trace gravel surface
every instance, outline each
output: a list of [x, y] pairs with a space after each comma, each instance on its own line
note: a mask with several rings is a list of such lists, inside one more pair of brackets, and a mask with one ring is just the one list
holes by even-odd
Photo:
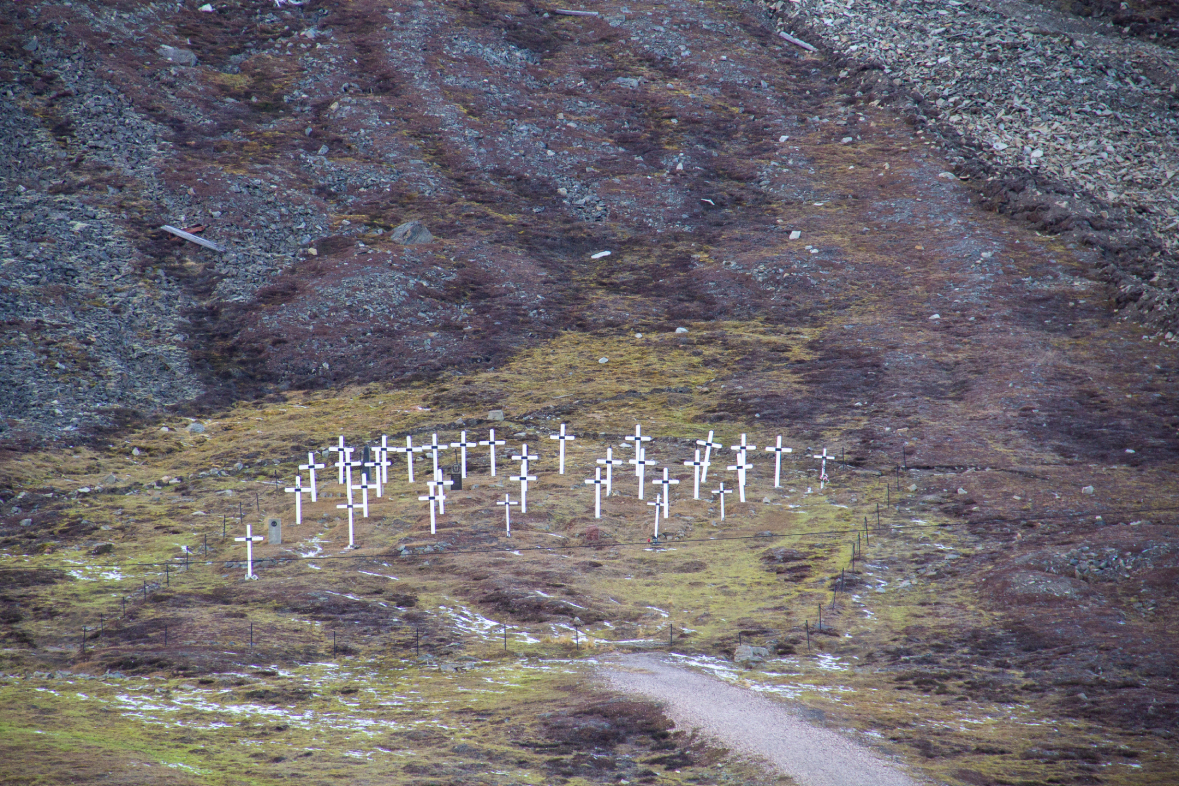
[[719, 740], [728, 747], [766, 759], [782, 772], [804, 786], [914, 786], [918, 782], [888, 764], [872, 751], [828, 730], [808, 724], [781, 704], [693, 671], [674, 666], [655, 656], [635, 655], [617, 658], [602, 669], [610, 686], [626, 692], [643, 695], [664, 704], [666, 713], [682, 729], [697, 727]]
[[920, 125], [928, 123], [957, 148], [958, 175], [990, 175], [988, 195], [997, 208], [1024, 216], [1054, 232], [1074, 232], [1079, 239], [1106, 252], [1106, 277], [1119, 289], [1118, 306], [1127, 306], [1160, 332], [1179, 333], [1179, 176], [1179, 51], [1126, 35], [1127, 30], [1013, 0], [797, 0], [764, 3], [777, 13], [779, 28], [819, 45], [849, 66], [840, 75], [881, 100], [904, 104]]

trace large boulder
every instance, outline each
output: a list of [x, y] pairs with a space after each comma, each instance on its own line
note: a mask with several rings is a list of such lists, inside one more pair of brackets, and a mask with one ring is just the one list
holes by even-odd
[[391, 236], [394, 242], [401, 244], [421, 244], [433, 242], [434, 237], [424, 225], [419, 221], [410, 221], [399, 226], [394, 229]]
[[769, 650], [764, 647], [760, 647], [742, 644], [737, 647], [734, 656], [734, 662], [746, 669], [753, 668], [764, 662], [769, 656]]

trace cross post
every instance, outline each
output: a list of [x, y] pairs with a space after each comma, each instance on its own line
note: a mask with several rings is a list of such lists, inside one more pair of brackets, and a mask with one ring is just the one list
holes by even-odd
[[[641, 435], [641, 424], [636, 424], [634, 436], [625, 436], [623, 440], [633, 443], [633, 447], [635, 452], [635, 459], [638, 460], [642, 458], [643, 443], [652, 441], [651, 437]], [[642, 468], [640, 464], [636, 468], [636, 476], [641, 476]], [[633, 460], [629, 463], [636, 463]]]
[[752, 467], [747, 462], [745, 453], [742, 451], [738, 453], [738, 459], [736, 465], [728, 466], [728, 471], [736, 471], [738, 474], [739, 497], [741, 502], [745, 502], [746, 470]]
[[662, 504], [661, 499], [661, 495], [657, 493], [656, 500], [647, 503], [648, 506], [653, 506], [655, 509], [654, 534], [654, 538], [658, 540], [659, 532], [660, 508]]
[[247, 572], [245, 578], [248, 580], [256, 580], [257, 578], [252, 569], [252, 552], [254, 543], [264, 541], [265, 537], [261, 535], [253, 535], [252, 530], [252, 525], [246, 524], [246, 537], [236, 537], [234, 540], [238, 542], [245, 542], [247, 550]]
[[595, 479], [585, 479], [584, 484], [593, 484], [595, 488], [595, 519], [601, 519], [601, 498], [602, 486], [605, 482], [601, 477], [601, 467], [595, 467]]
[[406, 436], [406, 445], [403, 449], [402, 447], [391, 448], [392, 451], [404, 454], [407, 459], [408, 482], [414, 483], [413, 453], [418, 449], [413, 446], [411, 436]]
[[662, 488], [663, 510], [663, 516], [665, 520], [669, 518], [670, 485], [678, 485], [680, 481], [677, 479], [669, 479], [669, 470], [665, 467], [663, 470], [663, 478], [657, 481]]
[[496, 477], [496, 446], [506, 446], [506, 440], [497, 440], [495, 436], [495, 429], [489, 429], [489, 439], [480, 441], [477, 445], [482, 446], [487, 446], [490, 450], [490, 476]]
[[765, 452], [773, 452], [775, 455], [775, 477], [774, 488], [781, 488], [780, 480], [782, 453], [792, 453], [793, 449], [789, 447], [782, 447], [782, 436], [778, 434], [775, 446], [766, 446]]
[[725, 495], [733, 493], [731, 489], [725, 489], [724, 483], [721, 482], [718, 489], [713, 491], [712, 494], [719, 495], [721, 508], [721, 520], [725, 520]]
[[455, 448], [459, 448], [461, 457], [460, 466], [460, 477], [464, 480], [467, 476], [467, 452], [468, 448], [475, 448], [479, 446], [480, 442], [467, 441], [467, 431], [460, 431], [460, 441], [450, 443], [450, 447]]
[[332, 452], [337, 453], [337, 459], [336, 466], [338, 469], [338, 484], [342, 485], [344, 482], [344, 471], [343, 467], [345, 459], [344, 450], [345, 452], [345, 440], [342, 434], [339, 438], [339, 442], [338, 446], [334, 446], [328, 449]]
[[697, 445], [705, 448], [705, 452], [704, 461], [701, 473], [701, 481], [706, 483], [707, 477], [707, 472], [710, 465], [710, 459], [711, 451], [715, 449], [719, 451], [723, 448], [722, 444], [714, 441], [714, 430], [709, 430], [706, 440], [697, 440]]
[[695, 451], [695, 458], [691, 461], [683, 461], [684, 466], [692, 466], [694, 470], [694, 499], [699, 500], [700, 485], [701, 479], [701, 469], [705, 466], [705, 462], [701, 460], [699, 447]]
[[612, 471], [614, 466], [625, 466], [626, 461], [621, 459], [613, 459], [612, 454], [612, 448], [607, 448], [607, 457], [604, 459], [597, 459], [596, 463], [605, 465], [606, 469], [606, 496], [609, 497], [612, 493]]
[[520, 503], [521, 509], [521, 513], [527, 513], [527, 494], [528, 482], [538, 480], [537, 476], [532, 476], [528, 474], [528, 461], [523, 461], [520, 475], [514, 476], [510, 476], [510, 481], [521, 483]]
[[829, 479], [826, 472], [826, 462], [828, 457], [827, 448], [824, 446], [822, 454], [816, 455], [812, 455], [812, 458], [819, 459], [821, 460], [820, 476], [820, 489], [822, 490], [825, 484]]
[[362, 492], [362, 514], [364, 518], [369, 518], [369, 500], [368, 493], [369, 489], [375, 487], [369, 482], [368, 471], [362, 473], [361, 478], [361, 483], [351, 487]]
[[431, 535], [436, 534], [436, 504], [438, 497], [435, 492], [436, 488], [434, 481], [427, 481], [428, 491], [427, 495], [417, 497], [421, 501], [429, 501]]
[[367, 481], [369, 474], [368, 469], [372, 469], [373, 485], [377, 497], [382, 497], [382, 492], [381, 471], [379, 458], [380, 454], [380, 447], [373, 450], [376, 455], [373, 460], [362, 463], [365, 470], [364, 475]]
[[312, 491], [307, 487], [302, 487], [301, 482], [301, 476], [297, 475], [295, 485], [292, 487], [285, 488], [285, 493], [295, 493], [295, 511], [296, 509], [295, 521], [296, 525], [301, 525], [301, 502], [303, 494]]
[[436, 476], [439, 466], [439, 452], [444, 447], [437, 442], [437, 433], [432, 434], [432, 444], [423, 447], [423, 452], [432, 452], [433, 467]]
[[497, 505], [505, 507], [505, 529], [507, 538], [511, 536], [510, 511], [511, 506], [516, 506], [520, 504], [519, 502], [511, 501], [509, 494], [504, 494], [504, 501], [497, 501]]
[[316, 462], [314, 452], [308, 452], [308, 463], [304, 465], [300, 465], [299, 470], [309, 470], [311, 502], [317, 501], [317, 490], [316, 469], [324, 469], [326, 465]]
[[636, 474], [639, 480], [639, 490], [638, 497], [640, 500], [644, 499], [645, 469], [646, 466], [656, 466], [659, 462], [652, 460], [645, 459], [645, 449], [639, 446], [638, 451], [638, 457], [627, 461], [630, 463], [636, 465]]
[[562, 423], [560, 426], [560, 433], [556, 434], [550, 435], [550, 439], [559, 440], [559, 474], [564, 474], [565, 458], [565, 442], [571, 440], [576, 440], [575, 436], [566, 434], [566, 424]]
[[454, 480], [445, 480], [441, 469], [437, 468], [434, 472], [434, 484], [438, 490], [439, 500], [438, 499], [439, 514], [445, 515], [446, 488], [454, 484]]

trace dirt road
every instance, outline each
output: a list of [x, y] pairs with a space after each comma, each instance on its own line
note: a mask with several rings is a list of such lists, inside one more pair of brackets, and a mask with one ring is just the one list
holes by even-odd
[[612, 661], [601, 670], [611, 686], [629, 693], [639, 694], [664, 703], [667, 715], [682, 729], [698, 727], [727, 746], [768, 760], [779, 770], [804, 786], [915, 786], [918, 782], [887, 763], [875, 753], [833, 732], [807, 723], [781, 704], [693, 671], [675, 666], [653, 655], [630, 655]]

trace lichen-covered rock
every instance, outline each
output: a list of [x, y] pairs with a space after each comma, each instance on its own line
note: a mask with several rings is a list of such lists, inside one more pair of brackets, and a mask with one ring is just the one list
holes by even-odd
[[397, 243], [405, 245], [431, 243], [435, 238], [429, 231], [420, 221], [412, 221], [400, 225], [393, 230], [391, 237]]

